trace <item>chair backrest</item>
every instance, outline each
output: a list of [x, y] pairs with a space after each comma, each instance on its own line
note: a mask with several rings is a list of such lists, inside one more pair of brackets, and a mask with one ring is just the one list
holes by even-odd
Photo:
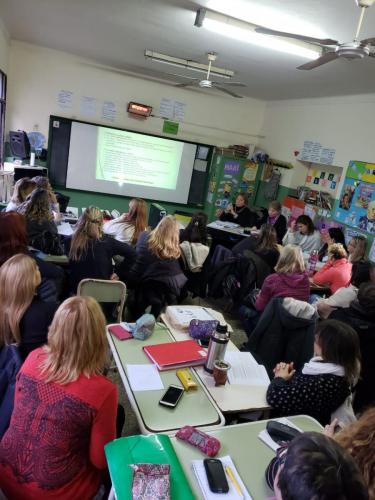
[[126, 284], [120, 281], [93, 279], [84, 279], [78, 284], [77, 295], [84, 296], [91, 296], [101, 303], [118, 303], [119, 305], [117, 321], [121, 322], [126, 298]]

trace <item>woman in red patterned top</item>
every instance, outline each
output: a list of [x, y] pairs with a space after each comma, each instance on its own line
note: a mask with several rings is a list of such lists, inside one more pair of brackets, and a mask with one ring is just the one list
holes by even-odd
[[106, 361], [108, 349], [105, 333], [105, 320], [99, 305], [92, 297], [74, 297], [65, 301], [58, 309], [49, 330], [48, 345], [33, 351], [26, 360], [19, 373], [16, 389], [14, 409], [9, 427], [0, 443], [0, 488], [8, 498], [37, 499], [81, 500], [92, 499], [100, 487], [103, 472], [106, 468], [104, 445], [116, 437], [117, 387], [101, 374]]

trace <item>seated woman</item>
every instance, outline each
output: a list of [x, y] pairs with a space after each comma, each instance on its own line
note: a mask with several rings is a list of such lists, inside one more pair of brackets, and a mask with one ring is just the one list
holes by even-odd
[[315, 227], [310, 217], [306, 215], [300, 215], [288, 230], [286, 234], [283, 239], [283, 245], [292, 244], [299, 245], [303, 253], [310, 253], [313, 251], [318, 251], [321, 245], [321, 239], [319, 231], [315, 229]]
[[327, 298], [321, 298], [314, 304], [320, 317], [324, 319], [328, 318], [333, 311], [339, 308], [346, 308], [350, 306], [351, 302], [357, 299], [358, 290], [362, 283], [367, 283], [371, 281], [375, 284], [375, 264], [368, 261], [361, 262], [357, 262], [353, 264], [350, 284], [346, 287], [341, 287], [333, 294]]
[[56, 196], [49, 181], [48, 177], [44, 176], [38, 176], [33, 178], [37, 188], [43, 189], [47, 191], [49, 199], [50, 208], [56, 221], [60, 220], [61, 215], [60, 214], [60, 209], [58, 201]]
[[19, 206], [24, 202], [29, 194], [34, 190], [36, 186], [34, 180], [26, 177], [20, 179], [15, 183], [13, 193], [10, 201], [7, 206], [5, 212], [16, 211]]
[[273, 270], [280, 256], [279, 248], [277, 242], [277, 234], [274, 226], [270, 224], [263, 224], [257, 237], [251, 236], [245, 238], [234, 246], [231, 251], [235, 255], [245, 255], [246, 250], [250, 250], [260, 257], [267, 265], [272, 270]]
[[102, 375], [107, 359], [108, 349], [104, 316], [97, 302], [92, 297], [74, 297], [65, 301], [57, 311], [48, 333], [48, 345], [32, 352], [23, 365], [18, 376], [14, 408], [10, 424], [0, 443], [0, 485], [7, 498], [74, 499], [93, 499], [99, 489], [107, 464], [103, 447], [116, 437], [117, 390], [115, 385]]
[[37, 187], [28, 197], [26, 201], [16, 210], [21, 214], [25, 216], [26, 220], [29, 245], [47, 254], [59, 255], [63, 254], [63, 249], [61, 245], [56, 225], [54, 221], [52, 212], [50, 208], [50, 201], [48, 191]]
[[[375, 452], [374, 448], [375, 438], [374, 434], [375, 430], [375, 407], [372, 407], [363, 413], [357, 421], [346, 427], [334, 435], [333, 433], [335, 425], [329, 426], [330, 428], [327, 433], [344, 449], [349, 453], [357, 464], [363, 476], [364, 480], [369, 492], [369, 500], [375, 500]], [[336, 420], [333, 424], [337, 424]]]
[[17, 254], [25, 254], [31, 256], [35, 261], [38, 267], [42, 279], [42, 283], [38, 289], [38, 296], [43, 300], [51, 300], [56, 302], [58, 296], [61, 290], [64, 277], [64, 273], [62, 268], [48, 262], [43, 261], [28, 249], [28, 243], [26, 227], [26, 221], [24, 216], [15, 212], [0, 213], [0, 266], [11, 257]]
[[352, 265], [347, 258], [347, 253], [342, 244], [333, 244], [328, 247], [328, 261], [320, 270], [316, 272], [310, 280], [312, 284], [324, 286], [329, 286], [332, 293], [335, 293], [340, 287], [347, 287], [350, 283], [352, 269]]
[[358, 335], [351, 327], [339, 321], [331, 320], [326, 320], [317, 324], [314, 348], [315, 356], [303, 368], [301, 373], [296, 373], [293, 367], [293, 363], [282, 362], [277, 364], [274, 370], [275, 376], [268, 387], [266, 399], [269, 405], [281, 416], [287, 416], [299, 414], [309, 415], [316, 419], [323, 425], [331, 422], [331, 415], [338, 416], [343, 420], [349, 416], [346, 411], [350, 409], [350, 399], [352, 387], [356, 384], [360, 371], [360, 353]]
[[349, 257], [349, 262], [353, 263], [367, 259], [366, 254], [366, 246], [367, 242], [364, 236], [359, 235], [352, 237], [347, 246], [347, 250]]
[[194, 294], [205, 298], [208, 275], [208, 258], [209, 251], [207, 231], [207, 215], [202, 212], [197, 212], [192, 218], [186, 228], [180, 231], [181, 265], [188, 280], [184, 289], [190, 291]]
[[336, 243], [342, 244], [346, 251], [347, 250], [345, 242], [345, 237], [343, 231], [339, 228], [334, 227], [328, 229], [327, 233], [322, 234], [321, 238], [324, 243], [320, 249], [318, 255], [318, 260], [324, 262], [328, 260], [328, 247], [333, 244]]
[[66, 240], [66, 245], [69, 256], [70, 270], [70, 288], [72, 292], [76, 292], [79, 282], [84, 279], [88, 278], [109, 280], [115, 278], [112, 259], [116, 254], [124, 257], [124, 265], [130, 266], [133, 262], [135, 257], [135, 250], [128, 244], [119, 242], [115, 239], [103, 234], [103, 216], [101, 210], [95, 207], [88, 207], [82, 214], [76, 226], [76, 229], [71, 238]]
[[269, 204], [268, 211], [268, 217], [263, 222], [272, 225], [275, 229], [277, 236], [277, 243], [282, 244], [283, 237], [284, 237], [287, 231], [287, 221], [285, 217], [281, 213], [282, 207], [280, 201], [274, 200]]
[[17, 254], [5, 262], [0, 269], [0, 345], [8, 344], [14, 342], [19, 345], [20, 354], [24, 360], [32, 350], [46, 343], [47, 339], [48, 328], [59, 304], [51, 302], [44, 302], [36, 296], [36, 291], [41, 281], [40, 273], [34, 259], [24, 254]]
[[308, 301], [310, 286], [308, 276], [306, 272], [302, 253], [300, 247], [293, 245], [288, 245], [282, 249], [279, 259], [275, 268], [275, 273], [270, 275], [266, 278], [260, 291], [256, 299], [255, 306], [256, 310], [263, 311], [269, 301], [275, 297], [289, 297], [303, 301]]
[[248, 196], [243, 192], [238, 193], [234, 205], [233, 203], [229, 203], [226, 208], [225, 211], [220, 209], [217, 211], [217, 215], [221, 221], [225, 221], [232, 222], [238, 224], [243, 227], [256, 227], [258, 223], [258, 217], [256, 213], [250, 210], [248, 206]]
[[181, 254], [179, 243], [179, 224], [172, 216], [167, 216], [162, 219], [154, 230], [149, 233], [142, 233], [137, 244], [137, 251], [135, 263], [129, 269], [125, 262], [120, 263], [117, 269], [118, 276], [135, 290], [136, 297], [134, 311], [136, 315], [142, 314], [147, 306], [152, 305], [152, 312], [156, 317], [160, 312], [161, 308], [170, 300], [176, 301], [180, 295], [181, 290], [187, 281], [178, 260]]
[[103, 228], [104, 233], [113, 237], [117, 240], [124, 243], [135, 245], [141, 232], [145, 231], [147, 224], [147, 204], [143, 199], [137, 198], [133, 198], [129, 203], [129, 212], [123, 214], [119, 217], [104, 223]]
[[360, 345], [362, 360], [362, 367], [361, 376], [356, 388], [356, 394], [354, 400], [354, 407], [357, 411], [361, 411], [371, 405], [375, 405], [375, 387], [374, 383], [375, 377], [375, 366], [374, 362], [375, 356], [375, 283], [370, 282], [368, 283], [362, 283], [358, 291], [357, 299], [352, 302], [348, 308], [338, 309], [332, 312], [330, 317], [344, 322], [354, 328], [358, 334]]

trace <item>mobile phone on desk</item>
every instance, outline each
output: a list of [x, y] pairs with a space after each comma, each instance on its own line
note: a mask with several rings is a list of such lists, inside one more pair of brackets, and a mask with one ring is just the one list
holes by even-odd
[[175, 385], [170, 385], [167, 390], [159, 401], [159, 404], [165, 406], [173, 408], [176, 407], [184, 392], [184, 390], [182, 387]]
[[214, 493], [228, 493], [229, 487], [225, 472], [222, 463], [219, 459], [208, 458], [203, 460], [204, 465], [210, 490]]

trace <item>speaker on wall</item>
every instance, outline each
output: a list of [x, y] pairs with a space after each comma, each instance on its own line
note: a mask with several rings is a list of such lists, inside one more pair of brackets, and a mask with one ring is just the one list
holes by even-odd
[[10, 148], [13, 156], [18, 157], [22, 159], [30, 158], [30, 143], [26, 132], [22, 131], [9, 131], [9, 138]]

